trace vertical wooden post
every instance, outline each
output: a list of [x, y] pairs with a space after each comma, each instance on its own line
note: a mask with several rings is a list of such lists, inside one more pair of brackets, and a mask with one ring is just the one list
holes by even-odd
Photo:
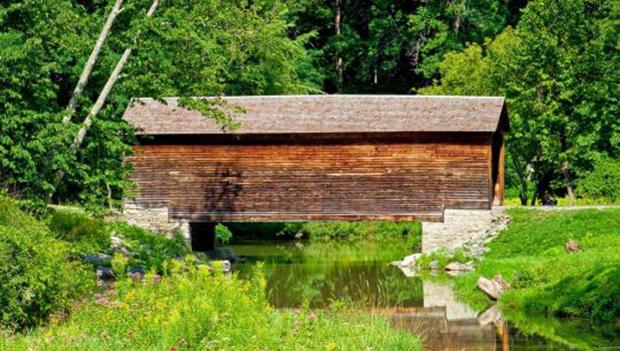
[[495, 206], [496, 205], [502, 206], [504, 201], [505, 175], [505, 149], [503, 133], [498, 133], [498, 138], [499, 156], [497, 162], [497, 173], [497, 177], [495, 185], [494, 194], [494, 198], [493, 202]]

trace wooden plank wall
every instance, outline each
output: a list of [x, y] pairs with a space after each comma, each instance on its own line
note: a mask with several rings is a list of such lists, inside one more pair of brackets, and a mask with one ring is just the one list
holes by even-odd
[[133, 179], [138, 184], [139, 194], [135, 202], [146, 207], [158, 207], [169, 206], [172, 218], [196, 221], [285, 221], [308, 220], [442, 220], [442, 208], [489, 209], [492, 196], [489, 187], [490, 180], [491, 136], [486, 133], [454, 134], [409, 134], [364, 135], [343, 137], [305, 136], [273, 138], [263, 137], [220, 140], [205, 137], [204, 141], [192, 141], [185, 138], [172, 138], [153, 140], [135, 148], [135, 154], [128, 159], [134, 166]]

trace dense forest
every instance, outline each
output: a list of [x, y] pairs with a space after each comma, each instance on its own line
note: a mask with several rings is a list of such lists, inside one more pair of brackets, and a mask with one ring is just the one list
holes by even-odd
[[[512, 126], [508, 136], [507, 185], [523, 204], [534, 203], [548, 196], [599, 198], [614, 202], [620, 199], [619, 45], [620, 2], [613, 0], [437, 0], [415, 1], [391, 0], [260, 0], [250, 1], [114, 0], [4, 0], [0, 6], [0, 186], [10, 194], [30, 201], [34, 205], [50, 202], [80, 203], [94, 209], [116, 207], [133, 188], [126, 178], [130, 171], [123, 160], [135, 141], [130, 127], [120, 119], [131, 97], [344, 93], [386, 94], [506, 95]], [[91, 60], [96, 43], [102, 44], [100, 52]], [[94, 62], [91, 72], [84, 81], [84, 69]], [[202, 106], [207, 114], [218, 116], [209, 106]], [[101, 40], [102, 28], [109, 28], [108, 36]]]

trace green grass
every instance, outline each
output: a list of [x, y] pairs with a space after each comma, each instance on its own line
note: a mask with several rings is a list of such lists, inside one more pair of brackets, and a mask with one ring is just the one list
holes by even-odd
[[279, 311], [270, 307], [265, 296], [265, 281], [259, 267], [249, 280], [230, 277], [190, 264], [188, 270], [173, 269], [176, 273], [157, 280], [153, 275], [147, 276], [145, 282], [122, 281], [117, 286], [113, 294], [109, 293], [106, 298], [93, 299], [81, 305], [68, 320], [60, 323], [52, 322], [50, 326], [36, 330], [26, 335], [6, 336], [0, 343], [0, 349], [15, 350], [120, 350], [124, 349], [139, 350], [347, 350], [375, 349], [380, 350], [420, 350], [420, 344], [417, 338], [410, 334], [393, 330], [386, 319], [375, 315], [364, 315], [346, 311], [330, 310], [314, 312], [306, 309], [295, 311]]
[[[460, 296], [478, 309], [483, 309], [492, 302], [474, 284], [481, 275], [490, 277], [499, 272], [511, 285], [511, 289], [500, 298], [499, 305], [505, 313], [515, 321], [556, 317], [575, 319], [582, 325], [587, 324], [591, 326], [606, 324], [620, 326], [620, 209], [565, 211], [540, 211], [520, 209], [510, 209], [509, 213], [513, 219], [507, 230], [503, 231], [490, 245], [491, 250], [476, 270], [457, 279], [456, 288]], [[581, 250], [576, 253], [567, 253], [563, 245], [570, 239], [578, 241]]]

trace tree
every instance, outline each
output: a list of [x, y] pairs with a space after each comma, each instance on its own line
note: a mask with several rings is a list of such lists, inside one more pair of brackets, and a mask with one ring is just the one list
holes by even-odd
[[436, 74], [438, 64], [447, 52], [463, 48], [467, 42], [481, 43], [485, 37], [493, 37], [517, 18], [520, 1], [485, 0], [476, 2], [460, 0], [450, 1], [437, 0], [425, 1], [379, 0], [350, 1], [340, 0], [290, 0], [290, 17], [294, 25], [291, 29], [292, 35], [311, 32], [316, 33], [308, 43], [308, 48], [315, 56], [317, 67], [324, 67], [322, 72], [325, 79], [324, 90], [330, 92], [359, 93], [408, 93], [412, 87], [419, 88], [427, 85]]
[[620, 150], [620, 123], [618, 119], [617, 84], [619, 80], [617, 47], [619, 6], [617, 2], [601, 0], [583, 0], [575, 1], [561, 0], [545, 1], [533, 1], [524, 9], [519, 23], [514, 30], [508, 29], [483, 47], [472, 45], [458, 53], [449, 54], [440, 65], [441, 81], [436, 81], [433, 87], [422, 89], [422, 93], [506, 95], [513, 129], [507, 138], [510, 159], [524, 190], [530, 172], [536, 185], [532, 202], [550, 192], [560, 195], [573, 193], [574, 178], [591, 168], [594, 160], [602, 153], [617, 158]]
[[[285, 5], [278, 1], [233, 2], [221, 0], [194, 2], [169, 0], [162, 4], [154, 18], [147, 21], [143, 11], [151, 5], [151, 0], [127, 1], [104, 45], [81, 98], [72, 123], [61, 123], [73, 90], [96, 39], [91, 33], [99, 33], [110, 7], [101, 2], [89, 3], [88, 7], [69, 0], [20, 0], [0, 9], [0, 153], [1, 159], [0, 184], [15, 195], [35, 199], [44, 199], [53, 187], [54, 174], [59, 171], [66, 173], [56, 195], [55, 201], [77, 201], [99, 207], [122, 199], [129, 170], [122, 157], [131, 152], [132, 130], [121, 118], [130, 99], [135, 96], [176, 96], [301, 93], [318, 90], [314, 77], [304, 76], [310, 60], [304, 48], [306, 36], [289, 39]], [[67, 152], [79, 127], [89, 113], [84, 107], [92, 106], [126, 47], [133, 47], [134, 51], [91, 126], [78, 153]], [[138, 32], [140, 40], [134, 44]]]

